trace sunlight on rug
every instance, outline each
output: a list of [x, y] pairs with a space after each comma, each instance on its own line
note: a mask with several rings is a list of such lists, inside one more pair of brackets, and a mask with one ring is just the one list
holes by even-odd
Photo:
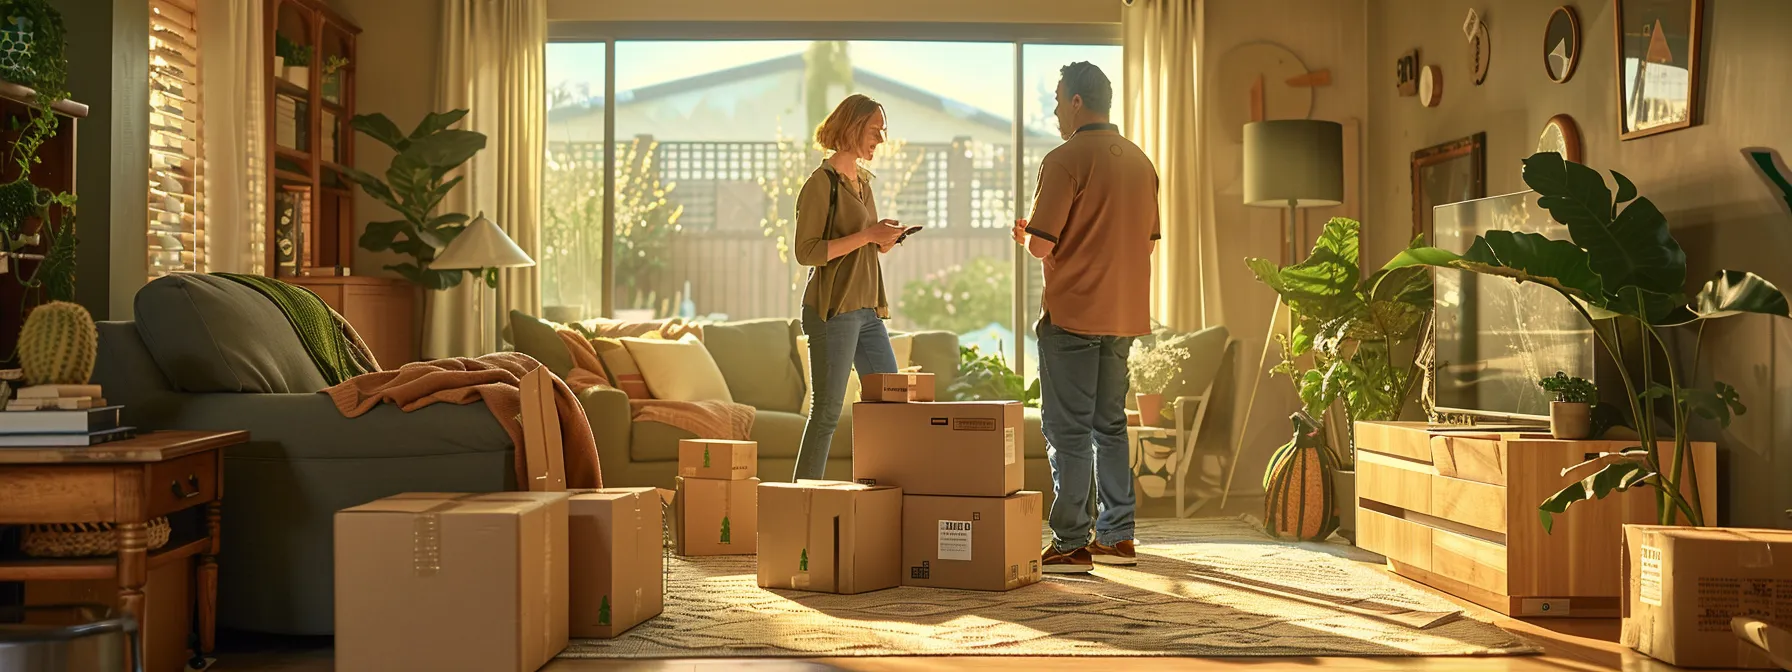
[[1129, 568], [1099, 568], [1093, 576], [1048, 576], [1042, 583], [1005, 593], [903, 587], [852, 596], [758, 589], [754, 556], [669, 559], [664, 613], [614, 640], [574, 640], [562, 658], [778, 657], [946, 655], [1081, 656], [1449, 656], [1533, 654], [1541, 649], [1491, 624], [1469, 618], [1451, 602], [1392, 580], [1377, 566], [1356, 561], [1377, 557], [1341, 544], [1280, 544], [1239, 519], [1139, 520], [1139, 565]]

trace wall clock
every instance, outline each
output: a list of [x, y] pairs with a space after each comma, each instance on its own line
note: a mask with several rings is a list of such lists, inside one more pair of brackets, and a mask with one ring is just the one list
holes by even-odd
[[1555, 9], [1548, 20], [1543, 48], [1546, 72], [1552, 81], [1565, 84], [1573, 75], [1580, 57], [1580, 30], [1576, 11], [1570, 6], [1562, 6]]
[[1441, 100], [1443, 88], [1443, 77], [1437, 65], [1426, 65], [1420, 71], [1418, 82], [1418, 96], [1422, 105], [1426, 107], [1436, 107]]
[[1219, 62], [1218, 86], [1224, 100], [1219, 105], [1224, 126], [1234, 141], [1242, 142], [1244, 124], [1256, 121], [1283, 119], [1307, 119], [1312, 113], [1316, 87], [1329, 85], [1332, 81], [1329, 69], [1309, 70], [1294, 53], [1279, 45], [1266, 42], [1257, 42], [1240, 46], [1226, 53]]
[[1577, 125], [1570, 115], [1560, 114], [1549, 119], [1539, 137], [1535, 152], [1556, 152], [1569, 162], [1583, 163], [1581, 136]]

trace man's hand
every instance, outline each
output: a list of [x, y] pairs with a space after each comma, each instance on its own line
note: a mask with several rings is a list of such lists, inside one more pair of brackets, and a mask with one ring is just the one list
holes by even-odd
[[1011, 231], [1011, 236], [1016, 243], [1024, 247], [1028, 246], [1031, 235], [1026, 232], [1027, 220], [1023, 219], [1017, 219]]

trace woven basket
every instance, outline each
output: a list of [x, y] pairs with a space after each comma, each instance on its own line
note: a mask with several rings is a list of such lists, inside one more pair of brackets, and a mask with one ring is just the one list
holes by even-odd
[[[108, 523], [33, 524], [23, 526], [20, 543], [21, 550], [28, 556], [45, 558], [73, 558], [111, 555], [117, 552], [117, 536], [113, 524]], [[148, 550], [158, 549], [169, 543], [171, 528], [167, 517], [158, 517], [148, 524]]]

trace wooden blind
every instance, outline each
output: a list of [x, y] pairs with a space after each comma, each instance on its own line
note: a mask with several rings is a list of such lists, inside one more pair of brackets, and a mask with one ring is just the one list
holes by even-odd
[[199, 65], [200, 54], [196, 12], [198, 0], [149, 0], [150, 18], [150, 116], [149, 120], [150, 152], [149, 198], [147, 233], [148, 277], [152, 279], [174, 272], [202, 272], [206, 270], [205, 230], [203, 182], [204, 163], [201, 116], [202, 112]]

